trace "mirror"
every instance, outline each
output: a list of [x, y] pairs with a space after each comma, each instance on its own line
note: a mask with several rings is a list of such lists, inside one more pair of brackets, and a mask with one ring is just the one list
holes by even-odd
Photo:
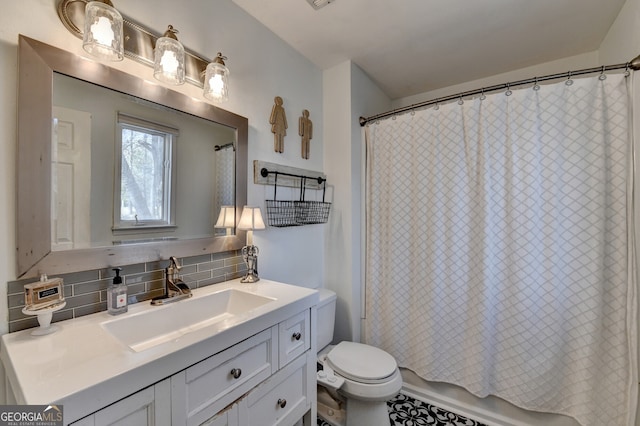
[[[245, 118], [142, 79], [20, 35], [19, 48], [18, 153], [18, 277], [24, 278], [46, 273], [50, 275], [151, 261], [176, 256], [180, 257], [238, 249], [244, 245], [244, 232], [236, 231], [234, 236], [213, 227], [222, 205], [235, 204], [238, 222], [240, 210], [246, 203], [248, 122]], [[166, 135], [172, 142], [173, 159], [157, 163], [173, 165], [174, 174], [163, 181], [172, 194], [148, 209], [139, 202], [142, 193], [135, 184], [136, 197], [127, 197], [132, 181], [129, 167], [134, 161], [124, 153], [125, 128]], [[76, 164], [71, 166], [64, 159], [66, 147], [80, 145], [73, 142], [74, 137], [91, 140], [84, 154], [72, 153], [68, 158], [76, 158]], [[147, 192], [156, 200], [163, 191], [155, 189]], [[70, 199], [76, 200], [76, 213], [70, 213]], [[77, 171], [78, 178], [74, 180], [69, 170]]]
[[226, 234], [225, 229], [214, 228], [222, 205], [235, 205], [234, 181], [236, 129], [84, 81], [54, 72], [53, 84], [52, 199], [52, 251], [100, 247], [150, 240], [203, 238]]

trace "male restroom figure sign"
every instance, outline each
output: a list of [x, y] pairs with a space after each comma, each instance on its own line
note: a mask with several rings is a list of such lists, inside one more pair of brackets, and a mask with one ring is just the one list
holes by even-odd
[[299, 134], [302, 138], [301, 143], [301, 154], [302, 158], [307, 159], [309, 158], [310, 144], [310, 139], [312, 139], [313, 126], [312, 122], [309, 118], [309, 111], [305, 109], [302, 113], [302, 115], [299, 119]]
[[276, 105], [273, 106], [269, 121], [272, 126], [271, 130], [274, 135], [274, 148], [275, 152], [283, 153], [284, 147], [284, 138], [286, 135], [287, 123], [285, 111], [283, 105], [283, 101], [281, 97], [277, 96], [274, 99]]

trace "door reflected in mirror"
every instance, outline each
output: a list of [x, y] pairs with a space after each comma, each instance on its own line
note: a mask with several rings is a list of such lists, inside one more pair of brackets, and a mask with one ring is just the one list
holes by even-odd
[[54, 73], [53, 100], [51, 241], [53, 251], [113, 246], [117, 244], [201, 238], [227, 234], [226, 229], [215, 228], [222, 206], [235, 205], [235, 163], [236, 129], [215, 122], [58, 73]]

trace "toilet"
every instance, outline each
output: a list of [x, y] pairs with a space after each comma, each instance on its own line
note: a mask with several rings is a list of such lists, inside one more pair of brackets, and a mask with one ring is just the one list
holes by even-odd
[[317, 311], [318, 363], [317, 381], [318, 385], [318, 415], [329, 424], [336, 426], [389, 426], [390, 422], [386, 402], [399, 392], [402, 386], [402, 379], [395, 359], [388, 353], [372, 346], [354, 342], [341, 342], [336, 345], [332, 345], [335, 318], [336, 294], [328, 289], [318, 289], [320, 298]]

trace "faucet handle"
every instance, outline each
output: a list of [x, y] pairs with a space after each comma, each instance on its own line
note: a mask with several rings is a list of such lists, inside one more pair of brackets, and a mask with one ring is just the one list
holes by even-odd
[[170, 263], [169, 268], [174, 268], [172, 269], [176, 272], [178, 271], [183, 267], [179, 265], [176, 257], [175, 256], [171, 256], [170, 259]]

